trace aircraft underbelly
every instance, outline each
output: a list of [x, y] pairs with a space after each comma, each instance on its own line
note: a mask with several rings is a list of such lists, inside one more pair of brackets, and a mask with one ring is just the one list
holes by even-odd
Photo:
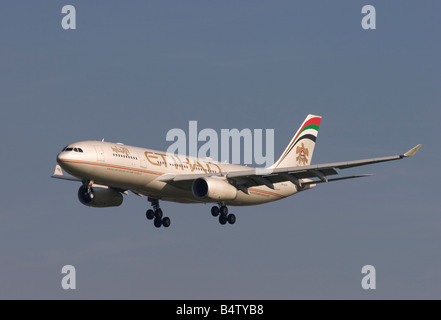
[[[225, 204], [233, 206], [247, 206], [260, 204], [280, 200], [297, 192], [295, 186], [273, 190], [264, 186], [257, 187], [249, 188], [249, 195], [239, 190], [236, 199], [225, 201]], [[216, 204], [220, 201], [207, 199], [200, 200], [195, 198], [190, 190], [176, 188], [171, 185], [165, 184], [161, 187], [159, 185], [160, 182], [154, 181], [140, 193], [144, 194], [151, 197], [155, 197], [161, 200], [171, 201], [181, 203], [211, 203]]]

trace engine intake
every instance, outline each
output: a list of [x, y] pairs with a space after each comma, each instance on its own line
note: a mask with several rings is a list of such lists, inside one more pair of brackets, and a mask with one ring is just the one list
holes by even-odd
[[88, 186], [81, 186], [78, 191], [78, 198], [81, 203], [87, 206], [92, 207], [111, 207], [120, 206], [123, 201], [123, 197], [121, 193], [111, 188], [93, 187], [88, 191]]
[[198, 199], [206, 199], [219, 201], [230, 200], [234, 200], [237, 196], [237, 189], [232, 185], [225, 178], [211, 177], [202, 177], [204, 178], [199, 178], [193, 181], [192, 188], [192, 192], [194, 196]]

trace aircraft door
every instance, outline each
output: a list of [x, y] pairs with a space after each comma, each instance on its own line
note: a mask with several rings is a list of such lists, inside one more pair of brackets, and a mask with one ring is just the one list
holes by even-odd
[[140, 164], [141, 168], [146, 168], [147, 166], [146, 158], [144, 154], [140, 153], [138, 153], [139, 158], [140, 160]]
[[101, 146], [94, 146], [96, 151], [97, 157], [97, 161], [105, 162], [103, 161], [105, 161], [103, 149]]

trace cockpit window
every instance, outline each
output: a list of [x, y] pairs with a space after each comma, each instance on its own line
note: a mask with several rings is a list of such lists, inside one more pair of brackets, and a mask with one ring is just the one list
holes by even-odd
[[67, 147], [63, 148], [62, 152], [65, 151], [67, 152], [70, 151], [78, 152], [83, 153], [83, 150], [80, 148], [75, 147], [75, 148], [65, 146]]

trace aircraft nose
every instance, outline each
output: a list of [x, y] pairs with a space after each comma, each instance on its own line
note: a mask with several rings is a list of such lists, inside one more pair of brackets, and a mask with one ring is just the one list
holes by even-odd
[[58, 164], [60, 164], [61, 165], [66, 163], [67, 161], [72, 160], [72, 156], [74, 156], [69, 152], [63, 151], [58, 154], [56, 159]]
[[56, 159], [58, 164], [59, 164], [65, 160], [66, 159], [65, 154], [65, 152], [60, 152], [57, 156], [57, 158]]

